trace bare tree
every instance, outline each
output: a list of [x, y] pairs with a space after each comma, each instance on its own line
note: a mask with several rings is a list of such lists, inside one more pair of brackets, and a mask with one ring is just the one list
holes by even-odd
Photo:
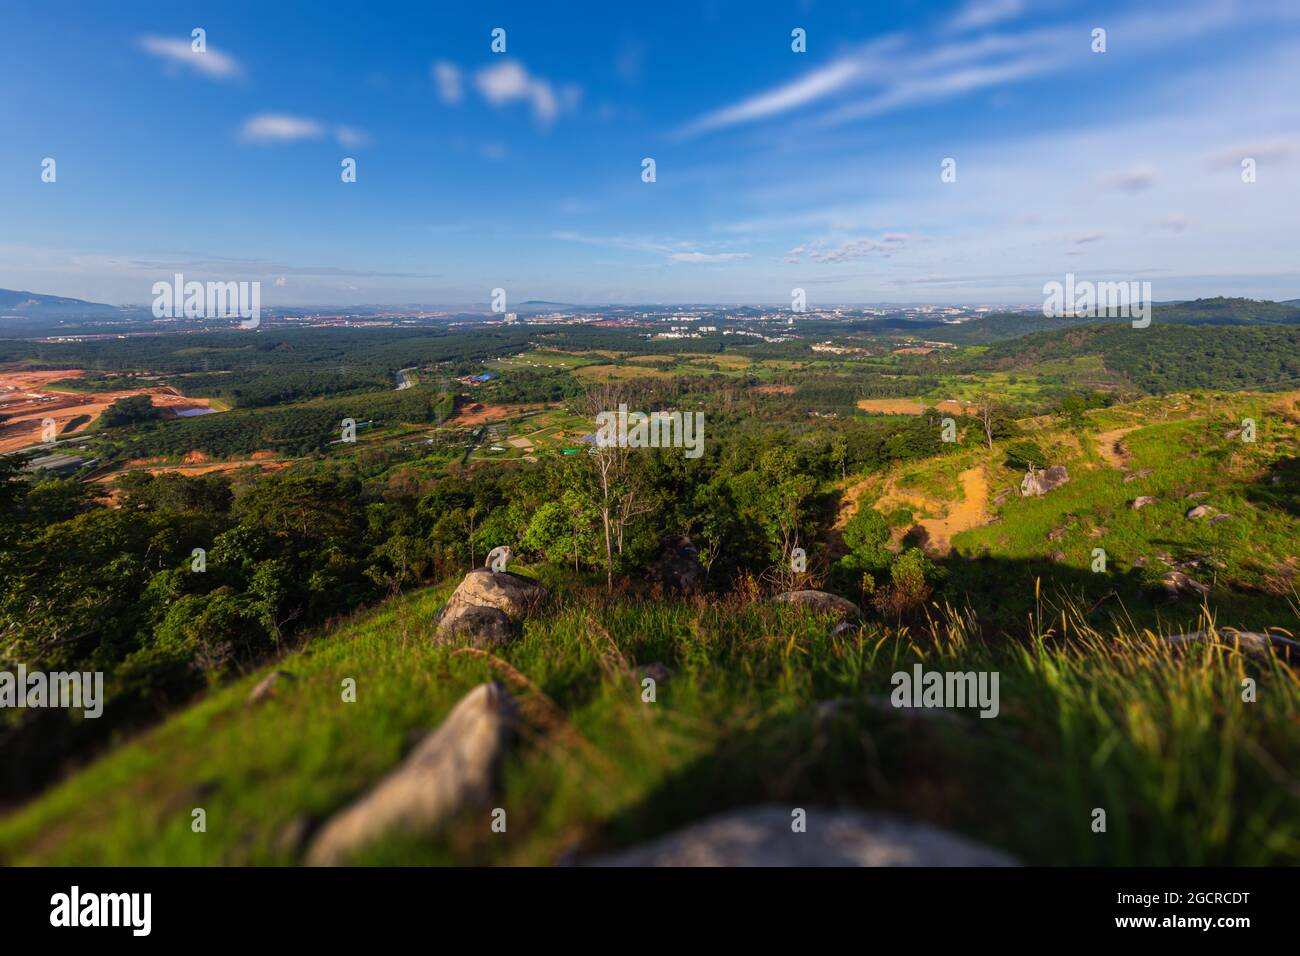
[[[591, 450], [595, 480], [596, 506], [601, 518], [606, 552], [607, 587], [612, 593], [614, 554], [623, 555], [626, 531], [633, 519], [650, 512], [656, 507], [632, 461], [632, 449], [616, 441], [594, 443]], [[584, 404], [593, 421], [602, 413], [616, 413], [620, 403], [627, 402], [628, 396], [624, 391], [607, 382], [587, 387]]]
[[995, 406], [991, 397], [986, 393], [980, 397], [980, 403], [978, 411], [978, 415], [984, 431], [989, 452], [993, 450], [993, 426], [995, 414]]

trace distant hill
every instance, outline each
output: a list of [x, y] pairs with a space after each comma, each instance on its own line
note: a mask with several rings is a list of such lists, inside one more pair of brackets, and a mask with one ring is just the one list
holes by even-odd
[[116, 311], [116, 307], [110, 305], [72, 298], [40, 294], [24, 291], [0, 289], [0, 314], [17, 313], [25, 316], [47, 312], [82, 313], [98, 311]]
[[[1300, 325], [1300, 304], [1295, 304], [1243, 298], [1216, 297], [1185, 302], [1154, 305], [1152, 312], [1152, 325], [1211, 325], [1256, 326]], [[1048, 317], [1037, 312], [992, 315], [953, 326], [945, 326], [931, 330], [927, 334], [931, 339], [968, 345], [983, 344], [1013, 339], [1036, 332], [1056, 331], [1066, 327], [1092, 324], [1100, 321], [1094, 317]]]

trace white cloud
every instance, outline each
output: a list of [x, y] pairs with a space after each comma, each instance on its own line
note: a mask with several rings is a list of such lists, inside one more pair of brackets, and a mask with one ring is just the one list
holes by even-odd
[[948, 24], [949, 29], [956, 32], [983, 28], [1016, 16], [1021, 13], [1024, 5], [1022, 0], [969, 0], [966, 4]]
[[141, 38], [139, 43], [142, 48], [165, 61], [171, 68], [181, 67], [191, 69], [209, 78], [222, 80], [235, 78], [243, 74], [243, 69], [239, 62], [209, 45], [204, 52], [194, 52], [190, 39], [177, 39], [150, 35]]
[[[802, 76], [696, 118], [679, 129], [679, 135], [690, 136], [808, 110], [824, 103], [830, 110], [810, 117], [817, 126], [838, 125], [925, 103], [942, 101], [1020, 81], [1033, 76], [1079, 68], [1091, 55], [1085, 39], [1090, 21], [959, 36], [958, 32], [1000, 24], [1021, 11], [1023, 3], [1004, 0], [974, 0], [947, 24], [927, 35], [890, 34], [826, 64], [809, 69]], [[1267, 22], [1296, 16], [1282, 4], [1243, 5], [1226, 0], [1200, 0], [1132, 14], [1108, 24], [1112, 35], [1124, 36], [1128, 45], [1154, 51], [1249, 21]]]
[[675, 262], [694, 263], [713, 263], [737, 261], [750, 258], [750, 253], [712, 253], [690, 252], [680, 252], [671, 254], [670, 259]]
[[246, 142], [264, 144], [322, 138], [324, 134], [324, 126], [314, 119], [283, 114], [264, 113], [251, 117], [245, 121], [240, 132], [240, 139]]
[[496, 108], [520, 101], [528, 102], [538, 123], [549, 124], [563, 111], [575, 108], [582, 91], [576, 85], [568, 84], [558, 93], [549, 81], [530, 74], [524, 66], [516, 61], [507, 60], [479, 70], [475, 75], [474, 83], [481, 96]]
[[689, 136], [715, 129], [728, 127], [780, 114], [820, 99], [840, 90], [858, 78], [862, 72], [862, 65], [853, 60], [843, 59], [808, 73], [800, 79], [699, 118], [681, 131], [682, 135]]
[[1217, 153], [1210, 160], [1211, 165], [1219, 168], [1238, 167], [1243, 159], [1250, 158], [1263, 163], [1283, 163], [1300, 157], [1300, 138], [1279, 137], [1274, 139], [1240, 143], [1235, 146]]
[[264, 145], [322, 139], [329, 132], [340, 146], [351, 148], [363, 146], [369, 142], [369, 136], [362, 130], [344, 125], [337, 125], [330, 129], [327, 125], [313, 118], [275, 113], [262, 113], [247, 119], [241, 127], [238, 138], [245, 143]]
[[1102, 182], [1104, 186], [1130, 192], [1138, 192], [1149, 188], [1155, 181], [1157, 174], [1157, 170], [1150, 166], [1136, 166], [1129, 169], [1109, 175], [1103, 178]]
[[904, 234], [888, 233], [877, 239], [866, 237], [845, 240], [833, 245], [823, 240], [817, 240], [797, 246], [786, 253], [785, 262], [798, 263], [805, 257], [813, 261], [827, 263], [845, 262], [875, 257], [887, 258], [899, 250], [910, 237]]
[[369, 135], [359, 129], [344, 125], [335, 126], [334, 135], [336, 140], [342, 147], [354, 148], [366, 146], [370, 141]]
[[444, 103], [459, 104], [463, 98], [463, 86], [461, 70], [454, 64], [447, 61], [438, 60], [431, 67], [431, 73], [437, 88], [439, 97]]

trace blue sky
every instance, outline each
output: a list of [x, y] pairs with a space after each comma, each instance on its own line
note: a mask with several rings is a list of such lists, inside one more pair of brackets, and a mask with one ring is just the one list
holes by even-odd
[[[1043, 283], [1063, 277], [1150, 280], [1156, 300], [1225, 293], [1289, 299], [1300, 295], [1295, 219], [1300, 206], [1300, 5], [1290, 0], [1071, 3], [1064, 0], [959, 0], [955, 2], [551, 4], [59, 3], [7, 0], [0, 11], [6, 53], [0, 107], [0, 286], [119, 303], [148, 303], [152, 284], [180, 270], [188, 279], [261, 280], [263, 305], [417, 303], [482, 306], [497, 286], [514, 302], [785, 302], [802, 286], [812, 307], [835, 302], [1039, 302]], [[357, 161], [357, 183], [340, 182], [345, 157]], [[1255, 158], [1257, 181], [1242, 183], [1240, 161]], [[57, 182], [41, 182], [41, 161], [56, 159]], [[491, 30], [506, 30], [506, 53], [491, 52]], [[192, 29], [206, 30], [207, 52], [191, 52]], [[792, 29], [806, 30], [807, 53], [791, 51]], [[1106, 53], [1089, 50], [1095, 27], [1106, 29]], [[956, 159], [956, 182], [941, 181], [943, 159]], [[643, 158], [656, 160], [656, 182], [642, 182]]]

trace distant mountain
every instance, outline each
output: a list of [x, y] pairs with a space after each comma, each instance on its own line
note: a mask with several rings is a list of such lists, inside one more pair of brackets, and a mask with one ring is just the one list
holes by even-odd
[[117, 311], [115, 306], [72, 298], [40, 294], [24, 291], [0, 289], [0, 315], [15, 314], [26, 316], [38, 313], [74, 313], [79, 314], [100, 311]]

